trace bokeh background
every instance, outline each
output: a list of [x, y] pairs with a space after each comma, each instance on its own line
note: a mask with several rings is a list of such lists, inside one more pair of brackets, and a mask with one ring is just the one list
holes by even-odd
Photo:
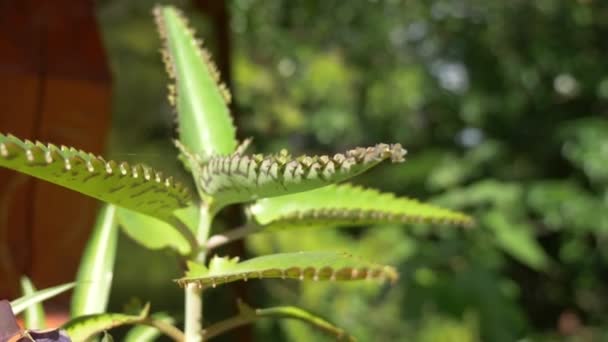
[[[234, 109], [240, 138], [254, 136], [254, 150], [273, 153], [286, 146], [294, 153], [322, 153], [378, 142], [401, 142], [410, 152], [404, 165], [387, 165], [356, 179], [357, 183], [463, 210], [475, 216], [479, 224], [472, 230], [409, 226], [380, 226], [335, 230], [313, 230], [256, 236], [218, 251], [245, 257], [274, 252], [327, 249], [343, 250], [398, 267], [402, 277], [396, 285], [308, 283], [269, 281], [233, 285], [207, 292], [206, 319], [211, 323], [235, 313], [235, 297], [241, 297], [256, 307], [285, 304], [302, 306], [349, 330], [362, 341], [599, 341], [608, 339], [608, 91], [608, 2], [593, 0], [539, 0], [533, 1], [445, 0], [425, 1], [391, 0], [231, 0], [221, 4], [225, 16], [210, 16], [188, 1], [170, 2], [182, 6], [228, 76], [235, 100]], [[172, 112], [166, 100], [167, 79], [159, 55], [159, 43], [150, 13], [155, 1], [98, 0], [96, 12], [112, 74], [113, 116], [108, 155], [117, 159], [143, 162], [186, 177], [174, 157]], [[124, 236], [120, 241], [111, 307], [120, 311], [131, 300], [152, 301], [154, 307], [181, 315], [182, 293], [170, 280], [181, 274], [175, 257], [167, 253], [146, 251]], [[263, 321], [224, 340], [249, 340], [322, 341], [327, 338], [296, 322]], [[229, 227], [244, 220], [238, 210], [226, 210], [220, 226]], [[227, 30], [218, 35], [218, 24]]]

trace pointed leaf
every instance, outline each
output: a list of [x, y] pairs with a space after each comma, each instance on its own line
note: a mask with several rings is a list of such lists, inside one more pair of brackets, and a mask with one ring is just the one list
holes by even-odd
[[304, 280], [334, 280], [339, 281], [369, 279], [388, 279], [395, 282], [398, 277], [395, 268], [371, 263], [354, 257], [346, 253], [328, 252], [300, 252], [298, 253], [290, 253], [276, 254], [259, 257], [238, 263], [238, 258], [231, 259], [214, 257], [211, 261], [208, 269], [198, 264], [190, 265], [190, 271], [182, 278], [176, 281], [182, 286], [193, 283], [201, 287], [208, 287], [235, 281], [256, 278], [288, 278]]
[[113, 276], [113, 272], [118, 234], [117, 223], [115, 219], [116, 206], [108, 205], [104, 205], [100, 211], [91, 236], [85, 248], [80, 264], [77, 276], [77, 286], [72, 297], [71, 310], [72, 317], [84, 315], [100, 313], [105, 311], [109, 296]]
[[[45, 329], [46, 327], [45, 320], [46, 322], [44, 309], [41, 303], [37, 303], [28, 307], [25, 312], [25, 325], [27, 329]], [[21, 287], [24, 296], [32, 295], [37, 291], [33, 284], [29, 278], [25, 276], [21, 278]]]
[[297, 158], [293, 158], [284, 151], [277, 155], [265, 156], [260, 155], [248, 156], [235, 155], [224, 157], [214, 157], [206, 164], [201, 166], [199, 170], [194, 170], [198, 187], [206, 194], [213, 197], [219, 207], [225, 204], [250, 201], [261, 198], [278, 196], [310, 190], [346, 180], [361, 173], [385, 160], [389, 159], [394, 162], [401, 162], [406, 152], [399, 144], [390, 145], [384, 144], [379, 144], [373, 147], [358, 148], [332, 156], [301, 156]]
[[75, 283], [69, 283], [60, 285], [35, 292], [29, 295], [24, 296], [14, 300], [10, 303], [12, 307], [14, 314], [16, 315], [22, 312], [32, 305], [36, 304], [56, 296], [67, 291], [71, 289], [75, 286]]
[[354, 337], [350, 336], [342, 329], [337, 327], [331, 323], [309, 312], [297, 307], [289, 306], [272, 307], [261, 309], [255, 309], [239, 300], [238, 303], [239, 311], [239, 315], [214, 324], [203, 330], [203, 335], [206, 339], [210, 339], [214, 337], [222, 334], [232, 329], [239, 327], [243, 325], [255, 323], [257, 320], [265, 318], [292, 319], [299, 320], [312, 326], [330, 335], [335, 337], [337, 341], [355, 341]]
[[103, 332], [120, 326], [137, 324], [144, 321], [148, 318], [149, 310], [149, 305], [146, 305], [139, 315], [131, 315], [115, 313], [95, 314], [82, 316], [74, 318], [64, 325], [62, 327], [67, 333], [73, 341], [86, 341], [94, 336]]
[[220, 83], [217, 69], [211, 60], [209, 53], [200, 47], [200, 41], [194, 37], [194, 32], [188, 25], [187, 21], [178, 10], [170, 6], [162, 7], [158, 6], [154, 12], [159, 33], [164, 44], [163, 57], [169, 76], [175, 80], [176, 84], [170, 88], [170, 101], [175, 104], [177, 108], [179, 132], [179, 140], [186, 148], [199, 155], [205, 160], [215, 155], [227, 155], [233, 153], [237, 147], [236, 134], [227, 104], [230, 96], [225, 86]]
[[262, 226], [262, 230], [285, 229], [308, 227], [355, 225], [359, 225], [379, 223], [416, 223], [423, 222], [469, 226], [473, 223], [472, 218], [464, 214], [437, 207], [406, 198], [399, 198], [390, 193], [382, 193], [374, 189], [368, 189], [347, 184], [343, 185], [333, 185], [310, 191], [259, 200], [249, 208], [258, 226]]
[[[117, 208], [117, 218], [123, 231], [134, 240], [143, 246], [149, 249], [159, 249], [170, 248], [182, 255], [189, 255], [192, 251], [192, 247], [187, 238], [174, 226], [148, 215], [142, 214], [123, 208]], [[185, 210], [198, 212], [194, 206], [179, 210]], [[186, 226], [191, 225], [188, 222]]]
[[59, 148], [53, 145], [44, 145], [38, 142], [23, 141], [13, 136], [0, 134], [0, 166], [12, 169], [65, 187], [106, 202], [121, 206], [165, 220], [171, 217], [173, 211], [189, 205], [190, 199], [189, 191], [179, 183], [175, 183], [171, 177], [165, 178], [162, 174], [142, 165], [131, 166], [124, 162], [119, 164], [113, 161], [106, 161], [102, 158], [73, 148], [63, 147]]

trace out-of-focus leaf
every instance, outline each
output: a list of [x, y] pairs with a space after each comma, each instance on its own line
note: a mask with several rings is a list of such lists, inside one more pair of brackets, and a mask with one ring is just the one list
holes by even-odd
[[112, 281], [118, 234], [118, 229], [116, 219], [116, 207], [109, 205], [104, 205], [99, 212], [96, 222], [82, 257], [77, 276], [77, 286], [72, 297], [71, 310], [72, 317], [100, 313], [104, 312], [109, 298]]
[[468, 226], [472, 224], [472, 218], [464, 214], [437, 207], [406, 198], [398, 198], [389, 193], [382, 193], [374, 189], [366, 189], [346, 184], [347, 185], [333, 185], [310, 191], [260, 200], [251, 206], [250, 210], [258, 224], [264, 229], [276, 229], [297, 228], [311, 226], [334, 226], [382, 223], [407, 223], [428, 222], [440, 224], [450, 224]]
[[561, 128], [560, 134], [565, 141], [562, 151], [564, 156], [585, 173], [591, 180], [604, 183], [608, 182], [608, 155], [608, 120], [598, 117], [594, 117], [566, 123]]
[[[25, 324], [28, 329], [46, 329], [46, 322], [44, 309], [41, 302], [39, 302], [28, 307], [25, 312]], [[33, 284], [29, 278], [25, 276], [21, 278], [21, 286], [24, 297], [25, 296], [33, 295], [37, 291]]]
[[505, 214], [497, 211], [493, 211], [484, 216], [484, 224], [488, 226], [494, 233], [496, 237], [498, 245], [507, 253], [524, 264], [536, 270], [546, 270], [550, 263], [550, 259], [539, 244], [535, 239], [531, 226], [520, 222], [516, 223], [510, 222]]
[[183, 278], [176, 280], [180, 285], [184, 286], [191, 283], [204, 287], [212, 286], [240, 280], [271, 278], [293, 279], [323, 281], [321, 280], [340, 281], [371, 279], [387, 279], [395, 282], [399, 276], [393, 267], [375, 264], [360, 259], [346, 253], [330, 252], [300, 252], [266, 255], [238, 263], [238, 258], [231, 259], [227, 258], [214, 257], [211, 261], [208, 269], [202, 265], [194, 263], [189, 263], [189, 270]]
[[236, 132], [227, 104], [230, 96], [227, 89], [220, 83], [218, 70], [211, 60], [209, 53], [200, 47], [200, 42], [194, 36], [193, 30], [189, 27], [186, 20], [177, 9], [170, 6], [158, 6], [154, 12], [158, 29], [164, 44], [163, 55], [168, 74], [176, 83], [172, 88], [170, 100], [177, 108], [180, 141], [187, 149], [198, 155], [205, 161], [216, 155], [227, 155], [233, 153], [237, 147]]
[[106, 161], [102, 158], [73, 148], [63, 147], [59, 148], [51, 144], [47, 145], [37, 142], [23, 141], [13, 136], [0, 134], [0, 166], [8, 168], [82, 193], [100, 200], [153, 216], [165, 220], [169, 220], [176, 209], [187, 207], [191, 202], [191, 197], [188, 189], [181, 184], [173, 181], [172, 177], [168, 178], [150, 168], [140, 165], [132, 166], [124, 162], [119, 164], [113, 161]]
[[101, 340], [101, 342], [114, 342], [114, 338], [106, 331], [104, 331], [103, 336]]
[[41, 302], [51, 298], [69, 290], [73, 288], [77, 283], [68, 283], [66, 284], [60, 285], [53, 287], [47, 288], [19, 298], [12, 301], [11, 302], [12, 309], [15, 314], [19, 314], [25, 310], [30, 306]]
[[[136, 342], [155, 341], [162, 333], [156, 328], [142, 325], [138, 325], [129, 330], [129, 331], [122, 341], [129, 342]], [[157, 321], [161, 321], [170, 324], [174, 324], [175, 320], [166, 313], [156, 313], [151, 315], [151, 318]]]
[[608, 211], [603, 200], [572, 181], [539, 181], [530, 185], [527, 197], [527, 202], [533, 211], [540, 215], [545, 225], [554, 229], [564, 229], [581, 232], [585, 231], [598, 232], [608, 232]]
[[308, 324], [322, 331], [331, 336], [335, 337], [337, 341], [355, 341], [354, 337], [350, 336], [345, 331], [322, 318], [300, 308], [292, 306], [273, 307], [261, 309], [254, 309], [240, 300], [238, 302], [239, 315], [229, 319], [214, 324], [210, 326], [203, 331], [203, 336], [208, 339], [215, 337], [240, 326], [253, 323], [258, 320], [264, 318], [293, 319], [298, 320]]
[[284, 149], [280, 154], [265, 156], [261, 155], [243, 156], [237, 154], [230, 156], [212, 158], [208, 164], [202, 165], [200, 170], [195, 173], [197, 184], [203, 193], [213, 197], [218, 206], [233, 203], [244, 202], [262, 198], [278, 196], [310, 190], [346, 180], [359, 174], [379, 164], [383, 161], [402, 162], [406, 151], [398, 144], [389, 145], [385, 144], [378, 144], [372, 147], [354, 149], [332, 156], [301, 156], [293, 159]]
[[94, 336], [103, 332], [120, 326], [138, 324], [147, 318], [149, 313], [149, 305], [146, 305], [140, 313], [139, 315], [130, 315], [114, 313], [107, 313], [87, 315], [74, 318], [62, 326], [62, 327], [68, 334], [73, 341], [86, 341]]

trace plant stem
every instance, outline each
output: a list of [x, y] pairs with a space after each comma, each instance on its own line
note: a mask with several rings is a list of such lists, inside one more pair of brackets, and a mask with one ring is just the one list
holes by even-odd
[[153, 327], [157, 329], [162, 333], [168, 336], [174, 340], [180, 342], [184, 341], [185, 337], [183, 333], [177, 328], [171, 324], [160, 320], [156, 320], [152, 318], [147, 318], [142, 320], [140, 324], [147, 325]]
[[261, 227], [251, 224], [246, 224], [246, 225], [230, 230], [222, 234], [217, 234], [212, 236], [207, 240], [206, 247], [207, 251], [211, 250], [223, 245], [231, 242], [237, 240], [241, 239], [260, 230]]
[[[190, 284], [185, 287], [185, 327], [184, 329], [186, 342], [198, 342], [203, 340], [202, 332], [203, 312], [203, 296], [202, 289], [198, 288], [195, 284]], [[210, 232], [213, 213], [207, 204], [203, 203], [200, 208], [199, 225], [197, 231], [197, 238], [199, 246], [205, 246]], [[202, 249], [193, 260], [199, 263], [204, 263], [206, 258], [206, 250]]]

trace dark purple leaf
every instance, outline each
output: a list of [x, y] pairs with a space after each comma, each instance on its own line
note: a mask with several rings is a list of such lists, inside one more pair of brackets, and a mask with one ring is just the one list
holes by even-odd
[[19, 333], [20, 329], [17, 323], [16, 318], [14, 315], [9, 301], [5, 300], [0, 300], [0, 342], [6, 341], [10, 338], [14, 336]]

